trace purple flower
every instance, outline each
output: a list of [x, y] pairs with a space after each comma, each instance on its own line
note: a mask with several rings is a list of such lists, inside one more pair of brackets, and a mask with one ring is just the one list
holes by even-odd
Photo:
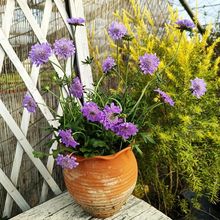
[[191, 82], [191, 86], [190, 88], [192, 92], [192, 94], [198, 98], [199, 98], [204, 95], [207, 89], [206, 88], [206, 84], [204, 80], [196, 77], [194, 80], [190, 80]]
[[69, 24], [76, 26], [83, 26], [83, 24], [85, 21], [85, 19], [80, 17], [76, 18], [68, 18], [67, 21]]
[[88, 120], [94, 122], [100, 122], [103, 116], [103, 113], [99, 108], [96, 103], [92, 102], [88, 102], [86, 103], [85, 103], [81, 110], [83, 114], [87, 119]]
[[72, 84], [71, 84], [69, 89], [70, 91], [70, 95], [71, 93], [74, 97], [78, 98], [81, 98], [83, 94], [83, 86], [80, 81], [79, 77], [75, 77], [73, 80]]
[[54, 48], [54, 52], [59, 58], [60, 59], [66, 59], [70, 57], [75, 54], [75, 47], [73, 43], [74, 42], [68, 39], [62, 38], [60, 39], [55, 41], [54, 46], [53, 44]]
[[114, 59], [113, 58], [109, 56], [109, 57], [104, 60], [102, 65], [102, 69], [104, 73], [106, 73], [110, 71], [116, 64]]
[[22, 104], [22, 106], [26, 108], [28, 112], [31, 112], [32, 113], [36, 111], [37, 104], [36, 103], [32, 97], [30, 95], [26, 94], [24, 97]]
[[64, 144], [65, 144], [66, 147], [69, 147], [70, 146], [74, 148], [78, 145], [79, 145], [79, 143], [75, 141], [73, 137], [72, 138], [72, 133], [71, 129], [67, 129], [69, 130], [59, 130], [58, 133], [61, 138], [61, 142]]
[[115, 131], [116, 135], [120, 136], [125, 139], [127, 139], [131, 137], [132, 136], [136, 135], [136, 134], [138, 131], [138, 129], [136, 125], [132, 123], [128, 122], [123, 122], [125, 123], [122, 123], [118, 125], [115, 127]]
[[184, 20], [179, 20], [175, 23], [178, 25], [178, 29], [180, 29], [181, 31], [188, 30], [186, 31], [191, 31], [195, 26], [193, 22], [187, 19], [182, 19]]
[[145, 53], [144, 55], [139, 57], [140, 67], [144, 74], [148, 74], [152, 75], [156, 70], [157, 69], [160, 62], [157, 56], [155, 55], [157, 54], [149, 54]]
[[170, 96], [166, 93], [162, 91], [158, 88], [159, 89], [154, 90], [154, 91], [159, 93], [165, 103], [167, 103], [172, 106], [174, 106], [174, 102]]
[[37, 66], [39, 66], [40, 65], [48, 62], [49, 58], [52, 54], [52, 49], [50, 45], [51, 44], [45, 43], [43, 43], [41, 44], [38, 43], [36, 44], [31, 47], [31, 51], [29, 53], [29, 57], [32, 63], [36, 65]]
[[119, 40], [121, 39], [126, 35], [127, 31], [126, 27], [121, 23], [116, 22], [112, 22], [108, 30], [109, 35], [110, 35], [113, 40]]
[[72, 156], [67, 155], [65, 156], [61, 155], [63, 154], [58, 154], [57, 158], [56, 159], [56, 164], [61, 166], [62, 168], [67, 169], [71, 169], [76, 168], [79, 164], [80, 163], [76, 162], [76, 158]]
[[114, 131], [114, 127], [118, 124], [123, 122], [123, 119], [119, 118], [118, 115], [119, 114], [121, 113], [122, 109], [118, 106], [117, 106], [113, 103], [111, 103], [110, 106], [108, 105], [105, 106], [103, 112], [103, 116], [101, 122], [105, 128], [106, 130], [110, 129]]

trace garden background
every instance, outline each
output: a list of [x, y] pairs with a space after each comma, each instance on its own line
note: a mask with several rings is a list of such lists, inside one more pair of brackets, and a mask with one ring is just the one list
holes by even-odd
[[[133, 14], [133, 10], [131, 5], [127, 0], [115, 1], [117, 0], [101, 1], [96, 1], [84, 0], [84, 5], [87, 29], [90, 37], [91, 49], [93, 52], [97, 49], [94, 45], [98, 45], [98, 50], [100, 54], [107, 54], [108, 46], [108, 39], [104, 31], [115, 18], [112, 13], [117, 10], [122, 11], [122, 7]], [[5, 57], [4, 61], [0, 67], [0, 96], [16, 120], [19, 125], [23, 108], [21, 104], [26, 89], [9, 58]], [[11, 27], [9, 40], [19, 57], [22, 61], [27, 71], [30, 72], [31, 65], [29, 60], [26, 59], [29, 51], [32, 45], [38, 41], [24, 16], [18, 6], [14, 18], [13, 24]], [[18, 186], [19, 190], [26, 200], [33, 206], [37, 204], [43, 180], [36, 169], [27, 156], [24, 155], [21, 170]], [[0, 166], [9, 177], [11, 170], [16, 145], [17, 141], [7, 126], [2, 118], [0, 118]], [[142, 9], [145, 6], [149, 11], [150, 15], [153, 19], [156, 32], [155, 34], [159, 37], [163, 36], [165, 24], [170, 21], [168, 19], [169, 14], [168, 7], [168, 3], [176, 5], [175, 1], [145, 0], [139, 2]], [[28, 133], [28, 139], [32, 145], [37, 150], [43, 150], [49, 148], [46, 144], [49, 138], [49, 134], [46, 129], [47, 123], [39, 110], [35, 115], [31, 117], [31, 121]], [[49, 42], [54, 42], [54, 40], [63, 37], [67, 37], [68, 35], [60, 15], [54, 7], [53, 15], [51, 19], [49, 33], [47, 37]], [[54, 98], [50, 95], [44, 92], [43, 88], [47, 83], [51, 81], [50, 77], [52, 69], [49, 65], [41, 69], [42, 74], [38, 82], [38, 87], [43, 95], [48, 106], [52, 108], [56, 108], [57, 104]], [[42, 7], [45, 1], [36, 0], [34, 1], [28, 1], [34, 15], [40, 24], [42, 19]], [[2, 212], [6, 195], [6, 191], [0, 185], [0, 214]], [[55, 178], [62, 188], [64, 188], [61, 172], [57, 167], [54, 173]], [[4, 8], [6, 1], [0, 0], [0, 17], [4, 15]], [[18, 207], [14, 204], [13, 215], [19, 213]], [[218, 28], [218, 17], [217, 15], [215, 28]], [[2, 25], [0, 19], [0, 26]], [[54, 90], [56, 93], [56, 86]], [[215, 5], [213, 3], [209, 5]]]

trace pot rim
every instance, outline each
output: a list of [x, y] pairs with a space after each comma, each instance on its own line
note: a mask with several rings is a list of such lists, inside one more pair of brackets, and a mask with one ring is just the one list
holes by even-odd
[[77, 158], [77, 162], [81, 162], [87, 160], [99, 159], [102, 160], [111, 160], [116, 158], [123, 153], [127, 151], [132, 150], [131, 146], [129, 144], [129, 146], [123, 149], [118, 152], [111, 155], [100, 156], [96, 156], [88, 158], [81, 157], [79, 156], [74, 156]]

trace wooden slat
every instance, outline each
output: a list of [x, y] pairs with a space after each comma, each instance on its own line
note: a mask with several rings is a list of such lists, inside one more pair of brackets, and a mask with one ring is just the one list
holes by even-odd
[[[77, 54], [77, 64], [79, 71], [80, 76], [82, 83], [85, 87], [85, 88], [89, 90], [93, 90], [93, 79], [92, 75], [91, 66], [90, 65], [86, 65], [82, 63], [87, 57], [88, 56], [89, 57], [88, 39], [87, 38], [86, 26], [78, 26], [76, 29], [75, 37], [75, 41]], [[69, 0], [70, 9], [72, 18], [73, 17], [80, 17], [84, 18], [84, 13], [82, 0]], [[84, 94], [84, 99], [86, 99], [86, 94]]]
[[[32, 13], [30, 9], [27, 4], [27, 1], [21, 0], [17, 0], [17, 2], [19, 5], [25, 16], [33, 30], [40, 43], [42, 43], [47, 42], [46, 38], [43, 33], [37, 22]], [[55, 55], [52, 55], [50, 58], [51, 63], [53, 67], [60, 77], [63, 77], [64, 74], [62, 70], [61, 71], [61, 66], [57, 59]]]
[[[7, 38], [9, 37], [10, 28], [12, 23], [14, 8], [15, 10], [15, 0], [7, 0], [7, 3], [5, 9], [4, 18], [2, 24], [2, 28], [4, 33]], [[0, 75], [2, 70], [3, 64], [3, 63], [5, 55], [4, 51], [0, 46]]]
[[[19, 142], [17, 142], [15, 154], [10, 178], [12, 182], [16, 187], [17, 185], [18, 179], [24, 150], [23, 149]], [[45, 4], [45, 8], [43, 17], [41, 25], [41, 28], [44, 35], [46, 37], [48, 29], [51, 14], [52, 10], [52, 2], [51, 0], [47, 0]], [[21, 129], [25, 136], [27, 135], [30, 119], [30, 114], [25, 108], [22, 115], [21, 124]], [[13, 201], [12, 197], [8, 194], [7, 194], [4, 207], [3, 216], [6, 216], [10, 218], [13, 205]], [[39, 73], [40, 68], [34, 65], [32, 66], [31, 77], [33, 83], [36, 87], [37, 84]]]
[[21, 77], [27, 88], [33, 97], [42, 113], [45, 117], [50, 125], [56, 127], [58, 127], [58, 122], [54, 120], [54, 118], [52, 114], [46, 105], [41, 95], [32, 81], [32, 80], [24, 67], [19, 59], [17, 55], [10, 44], [8, 40], [5, 36], [1, 28], [0, 29], [0, 43], [2, 47], [10, 58], [15, 67], [19, 73]]
[[33, 149], [25, 136], [7, 109], [1, 99], [0, 100], [0, 114], [2, 117], [6, 122], [9, 127], [27, 154], [32, 161], [43, 177], [47, 182], [53, 192], [57, 195], [61, 193], [61, 191], [59, 187], [54, 180], [39, 158], [35, 158], [33, 155], [33, 153], [34, 149]]
[[[46, 201], [48, 192], [48, 185], [46, 181], [44, 180], [43, 184], [40, 198], [39, 203], [43, 203], [42, 202]], [[54, 159], [51, 155], [51, 157], [48, 157], [47, 164], [46, 166], [48, 171], [52, 174], [53, 169], [54, 165]], [[54, 142], [51, 147], [49, 151], [49, 153], [52, 153], [54, 149], [55, 150], [56, 150], [58, 145], [58, 142]], [[57, 111], [57, 115], [63, 116], [62, 115], [63, 112], [61, 106], [59, 103]], [[52, 136], [52, 140], [54, 137], [55, 136]]]
[[72, 30], [70, 26], [67, 22], [68, 15], [65, 9], [64, 2], [61, 0], [54, 0], [55, 5], [56, 5], [59, 12], [62, 18], [64, 23], [66, 26], [71, 37], [73, 37], [73, 35]]
[[[70, 195], [66, 192], [44, 203], [11, 219], [14, 220], [21, 220], [19, 219], [26, 220], [32, 219], [39, 220], [61, 220], [59, 219], [72, 220], [74, 219], [79, 220], [98, 220], [98, 218], [93, 218], [88, 214], [83, 211], [79, 205], [75, 203]], [[165, 220], [171, 220], [171, 219], [155, 208], [147, 203], [133, 196], [131, 196], [126, 204], [121, 208], [120, 212], [111, 217], [105, 219], [107, 220]]]
[[0, 182], [6, 190], [16, 202], [21, 209], [22, 211], [26, 211], [26, 210], [30, 209], [30, 207], [27, 202], [26, 202], [22, 196], [15, 187], [10, 180], [5, 174], [1, 168], [0, 169]]

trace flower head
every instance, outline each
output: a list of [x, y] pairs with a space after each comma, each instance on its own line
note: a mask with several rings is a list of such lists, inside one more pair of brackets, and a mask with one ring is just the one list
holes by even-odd
[[145, 53], [144, 55], [139, 57], [140, 67], [141, 71], [142, 70], [144, 74], [148, 74], [152, 75], [156, 70], [157, 69], [160, 62], [157, 56], [155, 55], [157, 54], [149, 54]]
[[168, 105], [174, 106], [174, 102], [175, 103], [171, 97], [169, 95], [158, 88], [159, 89], [154, 90], [154, 91], [159, 93], [159, 94], [162, 98], [164, 102], [170, 104]]
[[67, 155], [65, 156], [61, 155], [63, 154], [58, 154], [57, 158], [56, 159], [56, 164], [61, 166], [62, 168], [67, 169], [71, 169], [76, 168], [79, 164], [80, 163], [76, 162], [76, 158], [72, 156]]
[[68, 18], [67, 21], [69, 24], [76, 26], [83, 26], [83, 23], [85, 23], [85, 19], [80, 17], [76, 18], [75, 18], [71, 17], [73, 18]]
[[94, 122], [100, 122], [103, 116], [103, 113], [99, 108], [96, 103], [92, 102], [89, 102], [85, 103], [81, 110], [83, 114], [83, 116], [87, 118], [87, 120]]
[[125, 139], [127, 139], [131, 137], [132, 136], [136, 135], [136, 134], [138, 131], [138, 129], [136, 125], [132, 123], [128, 122], [123, 122], [125, 123], [122, 123], [118, 125], [115, 127], [115, 131], [116, 135], [120, 136]]
[[37, 66], [39, 66], [40, 65], [48, 62], [49, 58], [52, 54], [52, 49], [50, 45], [51, 44], [45, 43], [43, 43], [41, 44], [38, 43], [36, 44], [31, 47], [31, 51], [29, 53], [29, 57], [32, 63], [36, 65]]
[[186, 31], [191, 31], [195, 26], [193, 22], [187, 19], [182, 19], [184, 20], [179, 20], [175, 23], [178, 25], [178, 29], [180, 29], [181, 31], [188, 30]]
[[70, 57], [75, 54], [75, 47], [73, 43], [74, 42], [68, 39], [62, 38], [60, 39], [55, 41], [54, 45], [53, 43], [54, 48], [54, 52], [59, 58], [60, 59], [66, 59]]
[[64, 145], [65, 144], [66, 147], [69, 147], [70, 146], [74, 148], [78, 145], [79, 145], [79, 143], [75, 141], [73, 137], [72, 138], [72, 133], [71, 129], [67, 129], [69, 130], [59, 130], [58, 133], [61, 139], [61, 141]]
[[116, 22], [112, 22], [108, 30], [109, 35], [110, 35], [113, 40], [119, 40], [121, 39], [126, 35], [127, 31], [126, 27], [121, 23]]
[[111, 103], [110, 106], [108, 105], [105, 106], [103, 112], [103, 116], [101, 122], [105, 128], [105, 129], [109, 130], [108, 129], [114, 130], [114, 127], [118, 124], [123, 122], [123, 119], [119, 118], [118, 115], [119, 114], [121, 113], [122, 109], [118, 106], [117, 106], [113, 103]]
[[207, 89], [206, 88], [206, 84], [204, 80], [196, 77], [194, 80], [190, 80], [191, 82], [191, 86], [190, 88], [192, 92], [192, 94], [198, 98], [199, 98], [204, 95]]
[[28, 112], [31, 112], [32, 113], [36, 111], [37, 105], [35, 101], [34, 100], [30, 95], [26, 94], [24, 97], [22, 104], [22, 106], [26, 108]]
[[83, 94], [83, 86], [80, 81], [79, 77], [75, 77], [73, 80], [72, 84], [71, 84], [69, 89], [70, 91], [70, 95], [71, 93], [74, 97], [78, 98], [81, 98]]
[[102, 69], [104, 73], [106, 73], [110, 71], [116, 64], [114, 59], [113, 58], [109, 56], [109, 57], [104, 60], [102, 65]]

